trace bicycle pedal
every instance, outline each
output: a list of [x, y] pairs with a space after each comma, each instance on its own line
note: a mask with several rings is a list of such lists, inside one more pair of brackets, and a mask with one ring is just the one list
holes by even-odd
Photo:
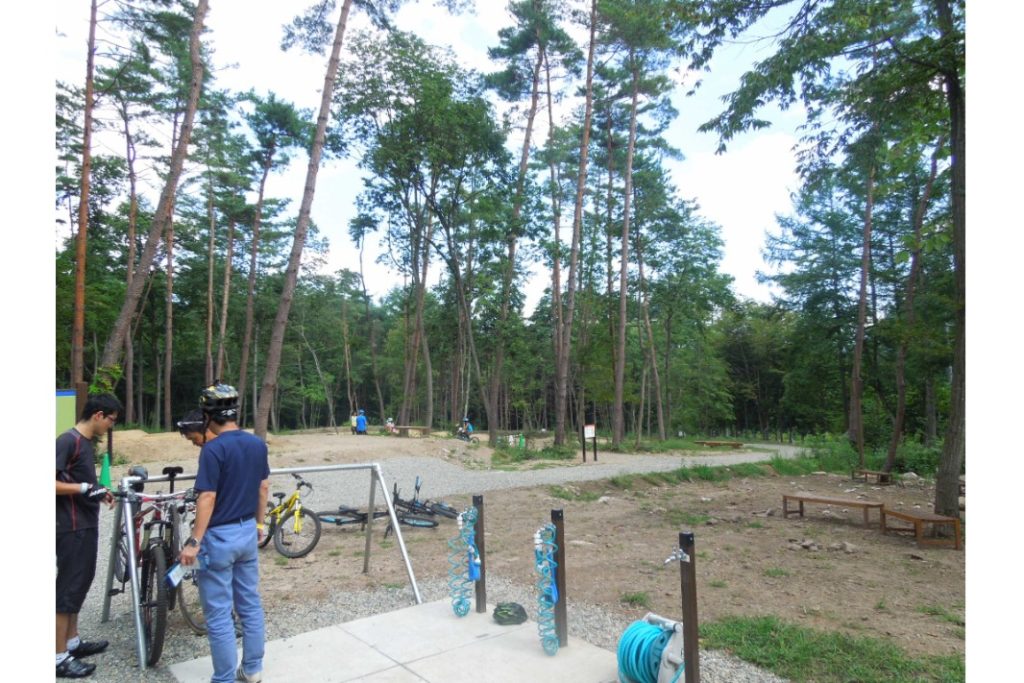
[[110, 596], [114, 596], [123, 593], [124, 591], [123, 589], [111, 588], [108, 592], [109, 597]]

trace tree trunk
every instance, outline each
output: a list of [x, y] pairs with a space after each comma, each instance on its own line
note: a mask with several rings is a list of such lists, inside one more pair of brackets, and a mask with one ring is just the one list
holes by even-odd
[[200, 49], [204, 20], [208, 7], [208, 0], [198, 0], [190, 36], [190, 61], [192, 68], [192, 80], [187, 104], [179, 136], [173, 148], [168, 176], [154, 215], [154, 219], [141, 254], [131, 285], [126, 291], [125, 298], [111, 334], [107, 339], [101, 362], [102, 368], [110, 368], [118, 364], [130, 323], [138, 304], [144, 282], [155, 257], [156, 247], [164, 233], [170, 218], [170, 211], [190, 140], [195, 111], [202, 86], [203, 72]]
[[220, 370], [214, 371], [213, 350], [213, 320], [215, 315], [214, 308], [214, 281], [215, 261], [214, 256], [216, 233], [216, 228], [212, 172], [207, 165], [207, 187], [208, 197], [207, 202], [209, 226], [208, 237], [207, 270], [207, 300], [206, 323], [205, 352], [205, 368], [204, 383], [208, 386], [213, 384], [215, 379], [221, 379]]
[[277, 382], [285, 330], [296, 285], [299, 268], [309, 222], [323, 146], [325, 141], [327, 124], [343, 38], [352, 0], [345, 0], [336, 29], [332, 50], [325, 77], [315, 136], [311, 150], [305, 185], [292, 247], [285, 275], [283, 290], [272, 330], [259, 404], [257, 408], [254, 431], [259, 438], [266, 439], [267, 423]]
[[335, 416], [335, 409], [332, 389], [326, 381], [319, 362], [318, 357], [314, 349], [310, 344], [304, 333], [304, 329], [300, 324], [300, 334], [314, 361], [315, 369], [324, 391], [329, 414], [329, 425], [337, 435], [338, 431]]
[[906, 406], [906, 393], [905, 364], [908, 339], [915, 327], [915, 317], [914, 302], [917, 282], [921, 267], [920, 261], [922, 229], [927, 206], [937, 173], [938, 155], [946, 143], [941, 139], [936, 145], [931, 162], [930, 174], [915, 210], [913, 222], [914, 236], [914, 244], [904, 306], [906, 314], [905, 330], [901, 336], [898, 350], [896, 370], [897, 401], [893, 425], [893, 432], [888, 449], [883, 471], [890, 473], [895, 464], [897, 449], [902, 440]]
[[[137, 178], [134, 164], [136, 156], [134, 141], [129, 125], [130, 118], [126, 101], [122, 101], [120, 111], [123, 119], [126, 148], [126, 161], [128, 172], [129, 187], [128, 252], [126, 266], [126, 287], [130, 288], [134, 274], [136, 247], [136, 230], [138, 201], [137, 194]], [[133, 334], [128, 334], [125, 338], [125, 423], [134, 424], [136, 420], [134, 393], [134, 351]], [[137, 422], [142, 423], [141, 417]]]
[[647, 295], [642, 254], [642, 243], [638, 226], [636, 238], [636, 251], [639, 268], [639, 280], [641, 299], [642, 318], [647, 334], [651, 372], [657, 415], [659, 440], [666, 441], [666, 433], [662, 400], [660, 378], [658, 368], [658, 362], [649, 311], [649, 303]]
[[873, 162], [868, 177], [866, 206], [863, 233], [862, 259], [860, 279], [858, 317], [851, 378], [850, 395], [849, 427], [848, 436], [858, 453], [860, 467], [865, 467], [863, 420], [861, 403], [863, 391], [862, 370], [862, 361], [866, 324], [867, 300], [867, 285], [871, 256], [871, 236], [875, 167]]
[[[247, 416], [246, 411], [246, 394], [248, 374], [248, 362], [253, 329], [254, 309], [254, 293], [257, 271], [257, 262], [262, 211], [266, 181], [272, 166], [274, 151], [273, 146], [266, 157], [260, 182], [255, 210], [247, 287], [245, 326], [241, 351], [238, 391], [240, 399], [240, 424], [244, 424]], [[255, 398], [255, 388], [253, 393]]]
[[222, 296], [222, 304], [220, 314], [219, 337], [216, 359], [216, 378], [224, 379], [225, 375], [225, 345], [230, 297], [231, 276], [233, 269], [233, 249], [235, 225], [234, 219], [230, 219], [228, 227], [228, 237], [226, 249], [225, 267]]
[[85, 92], [82, 163], [78, 219], [78, 232], [76, 238], [76, 256], [72, 346], [72, 385], [76, 386], [84, 381], [84, 348], [86, 271], [89, 201], [91, 174], [91, 146], [92, 128], [94, 59], [97, 4], [96, 0], [92, 0], [90, 7], [90, 20], [87, 53], [87, 70]]
[[[639, 77], [637, 67], [633, 65], [632, 76], [630, 127], [625, 174], [624, 213], [621, 243], [620, 264], [620, 277], [618, 337], [616, 350], [613, 425], [613, 447], [619, 446], [624, 438], [624, 421], [623, 408], [626, 349], [628, 255], [629, 247], [630, 209], [632, 190], [632, 167], [636, 136]], [[632, 64], [633, 56], [631, 49], [630, 61]]]
[[343, 352], [345, 370], [346, 390], [346, 394], [349, 410], [351, 415], [357, 409], [355, 396], [352, 388], [351, 375], [351, 357], [347, 317], [348, 303], [347, 298], [342, 298], [342, 330]]
[[925, 409], [926, 425], [924, 439], [924, 445], [929, 448], [932, 447], [937, 437], [937, 432], [938, 426], [935, 390], [935, 382], [934, 377], [928, 377], [925, 383]]
[[[433, 387], [432, 366], [430, 352], [427, 337], [424, 329], [421, 332], [421, 341], [424, 360], [426, 403], [426, 413], [424, 419], [424, 424], [430, 428], [433, 424]], [[424, 325], [421, 318], [421, 326]]]
[[[165, 429], [169, 431], [173, 429], [173, 421], [171, 401], [171, 380], [173, 361], [173, 251], [174, 237], [173, 220], [168, 220], [166, 245], [167, 253], [165, 315], [165, 330], [164, 393], [164, 415]], [[173, 202], [169, 210], [173, 211]]]
[[359, 263], [360, 267], [360, 280], [362, 288], [366, 324], [369, 330], [371, 359], [374, 384], [379, 406], [379, 415], [385, 416], [385, 407], [381, 387], [378, 368], [376, 330], [376, 321], [371, 317], [370, 302], [365, 279], [363, 263], [363, 253], [365, 245], [365, 238], [360, 241]]
[[[966, 264], [965, 243], [965, 106], [963, 86], [955, 63], [947, 67], [943, 73], [950, 112], [950, 136], [952, 152], [951, 171], [951, 199], [953, 231], [952, 237], [955, 287], [954, 348], [949, 417], [942, 453], [936, 478], [935, 514], [959, 516], [959, 475], [964, 463], [965, 443], [965, 277]], [[948, 0], [936, 0], [943, 42], [951, 42], [954, 37], [953, 19]]]

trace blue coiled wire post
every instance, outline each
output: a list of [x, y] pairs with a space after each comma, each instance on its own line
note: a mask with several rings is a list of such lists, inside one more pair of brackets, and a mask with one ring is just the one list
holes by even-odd
[[480, 560], [475, 541], [475, 525], [478, 515], [477, 508], [470, 506], [457, 516], [459, 530], [457, 535], [448, 541], [449, 578], [448, 583], [453, 610], [456, 616], [462, 617], [468, 614], [470, 606], [471, 585], [480, 578]]
[[559, 648], [559, 639], [556, 633], [554, 607], [559, 598], [556, 581], [557, 563], [554, 558], [557, 547], [555, 540], [556, 530], [554, 525], [550, 523], [539, 528], [534, 536], [535, 556], [535, 568], [539, 576], [536, 584], [538, 591], [538, 631], [544, 651], [549, 655], [555, 655]]
[[[620, 683], [657, 683], [662, 654], [672, 637], [673, 632], [640, 620], [633, 622], [625, 631], [619, 641], [617, 652], [618, 674]], [[676, 683], [685, 668], [680, 665], [671, 683]]]

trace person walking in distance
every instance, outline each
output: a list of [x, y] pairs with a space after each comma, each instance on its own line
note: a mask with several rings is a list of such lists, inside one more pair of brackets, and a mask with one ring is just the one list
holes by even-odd
[[91, 675], [97, 666], [80, 660], [104, 651], [109, 643], [105, 640], [92, 642], [81, 640], [78, 630], [78, 616], [94, 577], [98, 552], [99, 508], [101, 501], [111, 504], [113, 499], [110, 493], [97, 483], [93, 439], [104, 436], [116, 421], [121, 410], [121, 403], [109, 393], [88, 397], [77, 425], [56, 438], [56, 677], [79, 678]]
[[367, 422], [364, 410], [360, 409], [358, 413], [356, 425], [356, 435], [366, 435], [367, 431]]
[[[181, 564], [188, 568], [198, 564], [196, 575], [205, 617], [214, 670], [211, 683], [225, 683], [235, 680], [256, 683], [262, 681], [265, 633], [264, 614], [259, 593], [258, 542], [264, 532], [262, 523], [269, 487], [269, 468], [267, 445], [261, 440], [237, 426], [238, 395], [234, 387], [218, 382], [202, 390], [200, 401], [207, 427], [217, 438], [206, 442], [201, 451], [195, 489], [198, 494], [193, 534], [184, 544], [180, 557]], [[236, 670], [237, 656], [232, 621], [232, 606], [242, 622], [243, 658]]]

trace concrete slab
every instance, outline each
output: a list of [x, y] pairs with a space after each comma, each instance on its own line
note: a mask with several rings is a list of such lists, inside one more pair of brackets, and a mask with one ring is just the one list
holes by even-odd
[[[455, 617], [447, 599], [369, 617], [267, 643], [264, 664], [264, 679], [267, 683], [300, 681], [304, 683], [472, 683], [519, 683], [523, 681], [562, 683], [615, 683], [617, 679], [616, 654], [574, 638], [554, 656], [547, 656], [539, 642], [536, 622], [529, 621], [517, 626], [499, 626], [488, 613], [479, 614], [472, 610], [466, 617]], [[180, 683], [206, 683], [212, 671], [210, 656], [170, 666], [171, 672]]]

